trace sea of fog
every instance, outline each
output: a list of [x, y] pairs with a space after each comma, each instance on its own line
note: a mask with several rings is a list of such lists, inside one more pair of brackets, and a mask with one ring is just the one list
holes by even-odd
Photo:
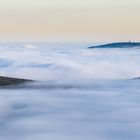
[[92, 44], [68, 43], [20, 43], [8, 44], [0, 44], [0, 75], [37, 80], [35, 82], [24, 84], [25, 85], [6, 87], [0, 87], [0, 140], [140, 140], [140, 79], [133, 79], [140, 76], [140, 48], [113, 48], [91, 49], [86, 48]]

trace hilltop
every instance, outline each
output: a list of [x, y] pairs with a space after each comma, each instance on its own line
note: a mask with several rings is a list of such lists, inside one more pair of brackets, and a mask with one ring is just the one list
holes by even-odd
[[8, 77], [0, 76], [0, 86], [6, 86], [13, 85], [17, 85], [22, 84], [26, 82], [33, 81], [31, 80], [24, 79], [14, 78]]
[[140, 47], [140, 42], [117, 42], [115, 43], [104, 44], [102, 45], [92, 46], [88, 47], [89, 49], [98, 48], [129, 48], [136, 47]]

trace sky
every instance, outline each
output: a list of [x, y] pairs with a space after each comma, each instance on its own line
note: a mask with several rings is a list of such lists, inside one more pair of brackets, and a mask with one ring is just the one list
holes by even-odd
[[140, 0], [11, 0], [0, 0], [0, 41], [26, 41], [30, 40], [37, 41], [79, 41], [94, 42], [117, 41], [126, 41], [131, 40], [138, 41], [140, 36], [140, 28], [139, 30], [140, 20], [139, 16], [140, 10]]

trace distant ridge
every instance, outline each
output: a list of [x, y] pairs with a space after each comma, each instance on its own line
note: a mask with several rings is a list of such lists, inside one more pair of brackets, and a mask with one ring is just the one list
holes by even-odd
[[4, 86], [17, 85], [22, 84], [26, 82], [30, 82], [33, 80], [22, 79], [16, 78], [6, 77], [0, 76], [0, 86]]
[[119, 42], [106, 44], [94, 46], [87, 47], [90, 49], [99, 48], [129, 48], [136, 47], [140, 47], [140, 42], [132, 42], [128, 41], [130, 42]]

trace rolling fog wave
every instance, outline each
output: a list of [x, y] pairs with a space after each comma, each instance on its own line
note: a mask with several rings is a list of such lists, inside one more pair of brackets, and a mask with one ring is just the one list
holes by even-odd
[[113, 49], [94, 49], [92, 50], [86, 49], [88, 46], [69, 44], [63, 44], [59, 45], [53, 44], [17, 44], [7, 45], [2, 44], [0, 47], [0, 71], [1, 75], [37, 80], [34, 82], [29, 82], [26, 84], [16, 86], [2, 87], [0, 89], [0, 140], [140, 140], [140, 112], [139, 114], [140, 107], [140, 84], [139, 79], [133, 79], [140, 76], [140, 49], [136, 48], [120, 49], [119, 48]]
[[123, 140], [125, 139], [130, 140], [134, 139], [139, 140], [140, 136], [139, 129], [140, 131], [140, 115], [139, 111], [140, 107], [140, 82], [136, 80], [112, 80], [104, 81], [94, 81], [93, 85], [86, 83], [77, 82], [73, 85], [77, 87], [66, 88], [71, 83], [55, 83], [48, 88], [46, 84], [41, 83], [37, 83], [28, 87], [14, 88], [4, 89], [0, 89], [0, 139], [5, 140], [36, 140], [40, 139], [42, 140], [46, 139], [57, 140], [86, 140], [84, 139], [91, 140], [95, 139], [98, 140]]
[[22, 44], [8, 45], [6, 46], [0, 45], [0, 53], [1, 51], [0, 60], [1, 75], [18, 77], [31, 79], [38, 80], [45, 80], [43, 81], [52, 80], [82, 80], [82, 81], [86, 80], [101, 79], [128, 79], [138, 77], [140, 76], [140, 49], [136, 48], [118, 49], [120, 48], [114, 49], [95, 49], [91, 50], [87, 49], [87, 46], [75, 47], [78, 45], [74, 45], [66, 44], [61, 47], [55, 44], [51, 45], [46, 43], [47, 44]]
[[97, 80], [79, 81], [37, 81], [29, 82], [19, 85], [13, 85], [9, 86], [1, 87], [1, 89], [28, 89], [26, 90], [30, 89], [34, 90], [37, 89], [37, 90], [39, 89], [47, 91], [48, 90], [74, 90], [72, 89], [81, 90], [92, 90], [101, 89], [99, 90], [106, 89], [112, 89], [117, 90], [118, 87], [127, 88], [129, 88], [128, 87], [133, 89], [134, 88], [139, 88], [139, 79], [129, 79], [125, 80]]

